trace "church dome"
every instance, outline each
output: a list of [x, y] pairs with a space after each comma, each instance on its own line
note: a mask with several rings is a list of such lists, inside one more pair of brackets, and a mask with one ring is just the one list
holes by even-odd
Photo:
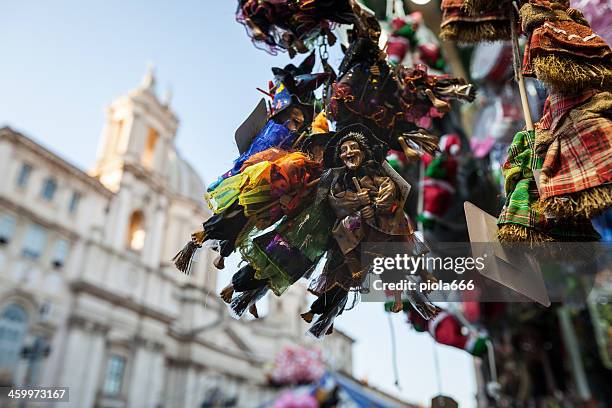
[[178, 154], [173, 148], [168, 152], [168, 164], [167, 171], [169, 188], [173, 194], [192, 200], [203, 206], [204, 204], [204, 194], [206, 191], [205, 183], [192, 166], [182, 158]]

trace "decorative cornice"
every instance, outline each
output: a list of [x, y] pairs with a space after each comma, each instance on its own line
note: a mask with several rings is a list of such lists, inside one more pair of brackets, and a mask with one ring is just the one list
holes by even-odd
[[169, 329], [168, 335], [179, 342], [188, 344], [190, 343], [197, 344], [225, 355], [244, 361], [254, 366], [258, 366], [265, 363], [267, 360], [252, 353], [250, 354], [239, 353], [234, 350], [227, 347], [218, 346], [214, 343], [210, 342], [199, 336], [192, 336], [188, 334], [180, 333], [175, 330]]
[[82, 237], [80, 234], [74, 231], [70, 230], [56, 222], [40, 216], [34, 212], [22, 205], [0, 195], [0, 206], [3, 206], [16, 213], [21, 214], [38, 224], [39, 224], [48, 229], [58, 231], [62, 235], [71, 240], [75, 241]]
[[25, 148], [55, 165], [60, 167], [65, 171], [85, 183], [98, 192], [106, 197], [112, 197], [113, 193], [109, 190], [96, 179], [57, 154], [26, 136], [21, 133], [17, 132], [9, 127], [0, 128], [0, 139], [6, 139], [15, 144]]
[[163, 343], [150, 339], [148, 339], [137, 334], [133, 338], [133, 344], [155, 352], [157, 353], [165, 351], [165, 346]]
[[111, 327], [109, 325], [89, 319], [81, 315], [80, 315], [74, 313], [69, 316], [67, 323], [68, 327], [76, 327], [92, 333], [99, 333], [105, 335], [109, 331]]
[[110, 291], [90, 283], [81, 280], [70, 282], [70, 289], [75, 293], [84, 292], [101, 298], [113, 304], [133, 311], [141, 315], [152, 318], [167, 324], [170, 324], [175, 318], [158, 310], [148, 307]]

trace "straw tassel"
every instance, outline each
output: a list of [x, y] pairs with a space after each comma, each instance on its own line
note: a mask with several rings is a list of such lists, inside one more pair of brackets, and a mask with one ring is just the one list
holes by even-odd
[[581, 217], [590, 219], [604, 213], [612, 204], [612, 185], [607, 184], [562, 196], [556, 196], [545, 199], [541, 199], [536, 205], [536, 210], [553, 216], [559, 218], [566, 218]]
[[193, 241], [189, 241], [172, 259], [177, 269], [182, 272], [188, 275], [190, 274], [193, 258], [196, 252], [201, 246], [196, 245]]
[[520, 242], [536, 243], [543, 242], [551, 242], [555, 240], [553, 238], [545, 234], [524, 226], [516, 224], [509, 223], [499, 226], [498, 235], [499, 241], [503, 243]]
[[178, 270], [188, 275], [190, 274], [191, 267], [193, 262], [193, 258], [197, 250], [201, 248], [206, 236], [204, 231], [199, 231], [192, 234], [192, 238], [172, 259], [172, 261]]
[[533, 58], [533, 69], [538, 79], [547, 84], [554, 89], [565, 91], [569, 89], [574, 90], [579, 90], [592, 88], [599, 89], [608, 89], [612, 88], [612, 67], [599, 63], [592, 63], [586, 60], [575, 57], [567, 57], [555, 54], [547, 55]]
[[462, 43], [490, 42], [508, 40], [511, 35], [511, 31], [507, 21], [492, 21], [494, 22], [479, 23], [477, 24], [469, 22], [461, 23], [463, 22], [452, 23], [441, 28], [440, 34], [440, 38], [445, 41], [449, 41], [453, 40]]

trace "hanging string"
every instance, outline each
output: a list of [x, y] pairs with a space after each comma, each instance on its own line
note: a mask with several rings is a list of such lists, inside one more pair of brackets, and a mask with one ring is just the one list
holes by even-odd
[[520, 52], [518, 40], [518, 25], [517, 16], [515, 13], [517, 6], [514, 1], [510, 7], [510, 20], [511, 36], [512, 40], [511, 42], [512, 46], [514, 77], [516, 82], [519, 82], [519, 77], [521, 70]]
[[432, 341], [433, 350], [434, 358], [435, 370], [438, 388], [438, 394], [442, 396], [442, 391], [443, 389], [442, 384], [441, 373], [440, 369], [439, 360], [436, 343], [435, 341]]
[[396, 17], [403, 18], [406, 16], [404, 6], [404, 4], [402, 0], [395, 0], [394, 7], [394, 11], [393, 16]]
[[388, 320], [390, 332], [391, 349], [392, 363], [394, 378], [394, 384], [399, 391], [401, 391], [401, 387], [399, 381], [399, 375], [397, 363], [397, 353], [395, 333], [394, 328], [393, 321], [391, 313], [387, 313]]
[[515, 76], [515, 81], [518, 83], [522, 106], [525, 122], [526, 130], [530, 131], [534, 130], [534, 128], [526, 92], [525, 82], [522, 71], [518, 38], [518, 7], [516, 1], [513, 1], [512, 5], [510, 5], [510, 18], [512, 42], [513, 61], [513, 65]]

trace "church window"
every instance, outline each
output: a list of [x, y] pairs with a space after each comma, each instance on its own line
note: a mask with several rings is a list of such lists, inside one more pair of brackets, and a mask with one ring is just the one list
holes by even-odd
[[126, 360], [123, 356], [112, 354], [107, 361], [106, 371], [104, 380], [103, 391], [106, 396], [117, 396], [121, 391], [121, 387], [123, 380]]
[[81, 198], [81, 194], [78, 192], [73, 192], [69, 203], [69, 207], [68, 209], [70, 213], [75, 213], [78, 207], [79, 202]]
[[152, 169], [154, 160], [155, 148], [159, 137], [159, 133], [154, 129], [150, 127], [148, 130], [148, 133], [144, 150], [141, 159], [143, 166], [148, 169]]
[[133, 212], [130, 218], [129, 224], [128, 235], [128, 239], [127, 243], [130, 250], [139, 251], [144, 247], [145, 237], [146, 235], [144, 225], [144, 216], [142, 211], [138, 210]]
[[4, 215], [0, 215], [0, 245], [9, 243], [14, 233], [16, 225], [16, 221], [15, 218], [7, 214], [2, 214]]
[[52, 201], [54, 197], [55, 193], [57, 189], [57, 183], [54, 178], [50, 177], [44, 181], [42, 192], [42, 197], [48, 201]]
[[16, 371], [28, 326], [27, 314], [23, 307], [13, 303], [5, 307], [0, 314], [0, 384], [5, 385], [12, 385], [15, 380], [14, 376]]
[[61, 268], [65, 263], [68, 254], [69, 246], [68, 240], [60, 239], [55, 242], [52, 262], [53, 266], [57, 268]]
[[22, 255], [27, 258], [34, 260], [38, 259], [42, 253], [46, 244], [47, 233], [45, 229], [39, 225], [30, 225], [26, 233], [25, 239], [23, 245], [22, 251]]
[[22, 187], [22, 188], [26, 186], [30, 176], [32, 170], [32, 166], [26, 163], [23, 163], [20, 169], [17, 179], [17, 186]]

